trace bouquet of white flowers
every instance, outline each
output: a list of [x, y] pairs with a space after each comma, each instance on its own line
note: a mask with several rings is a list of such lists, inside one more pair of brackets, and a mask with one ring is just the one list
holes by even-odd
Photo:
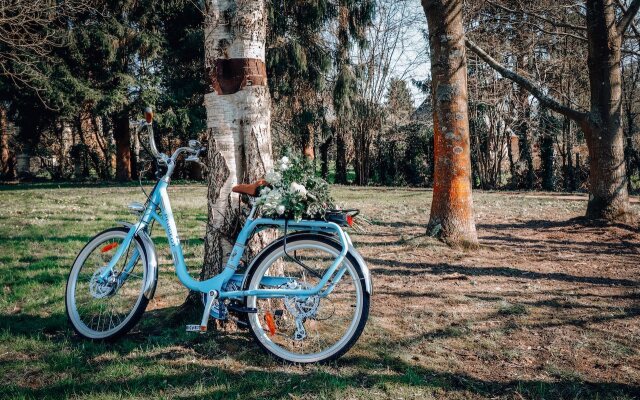
[[323, 218], [327, 210], [334, 208], [334, 202], [329, 193], [328, 182], [316, 176], [312, 164], [297, 157], [289, 157], [285, 156], [276, 163], [273, 171], [266, 174], [265, 178], [270, 186], [262, 189], [259, 196], [256, 200], [261, 209], [262, 214], [268, 217], [293, 219], [298, 221], [304, 218], [312, 219]]

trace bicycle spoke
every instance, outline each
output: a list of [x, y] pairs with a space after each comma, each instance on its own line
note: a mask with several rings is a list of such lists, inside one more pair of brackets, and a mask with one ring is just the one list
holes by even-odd
[[[355, 328], [360, 313], [358, 286], [359, 279], [352, 268], [345, 262], [335, 270], [334, 275], [341, 273], [340, 279], [328, 282], [325, 288], [333, 285], [331, 292], [322, 298], [318, 295], [303, 297], [288, 296], [282, 299], [255, 298], [258, 312], [251, 320], [252, 326], [257, 323], [262, 334], [258, 337], [268, 349], [279, 357], [294, 361], [314, 360], [340, 348]], [[259, 276], [286, 276], [292, 280], [281, 288], [307, 290], [317, 285], [337, 257], [334, 249], [315, 245], [306, 248], [302, 245], [291, 244], [291, 252], [306, 266], [301, 266], [293, 260], [287, 258], [283, 252], [264, 257], [264, 267], [258, 267]], [[270, 317], [275, 321], [275, 333], [273, 329], [273, 322], [269, 323]], [[269, 288], [263, 284], [255, 288]]]
[[[109, 238], [95, 244], [92, 251], [85, 258], [76, 275], [73, 302], [73, 307], [79, 320], [77, 326], [90, 332], [91, 336], [96, 336], [108, 335], [112, 332], [116, 332], [128, 319], [134, 311], [141, 298], [143, 285], [146, 275], [144, 270], [137, 270], [139, 264], [143, 264], [141, 257], [133, 258], [132, 253], [136, 251], [141, 252], [134, 240], [123, 250], [123, 254], [103, 283], [99, 278], [106, 272], [106, 268], [118, 248], [110, 245], [117, 243], [121, 246], [126, 232], [121, 232], [119, 237]], [[119, 282], [118, 278], [126, 268], [130, 268], [123, 281]]]

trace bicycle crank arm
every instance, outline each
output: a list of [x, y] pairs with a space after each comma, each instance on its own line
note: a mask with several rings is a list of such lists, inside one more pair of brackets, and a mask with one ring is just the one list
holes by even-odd
[[211, 309], [214, 301], [218, 298], [218, 292], [215, 290], [211, 290], [208, 294], [206, 303], [204, 309], [202, 320], [200, 325], [191, 324], [186, 326], [186, 332], [199, 332], [203, 333], [207, 331], [208, 327], [208, 322], [210, 314]]

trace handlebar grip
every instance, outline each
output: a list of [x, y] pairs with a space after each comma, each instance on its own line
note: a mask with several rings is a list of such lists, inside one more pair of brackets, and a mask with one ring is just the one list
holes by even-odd
[[144, 111], [146, 123], [152, 123], [153, 119], [153, 111], [151, 107], [149, 106], [147, 107], [146, 107]]

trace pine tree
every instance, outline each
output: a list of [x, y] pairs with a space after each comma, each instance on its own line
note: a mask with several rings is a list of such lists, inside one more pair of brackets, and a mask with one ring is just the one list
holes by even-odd
[[159, 14], [154, 10], [155, 0], [112, 0], [103, 3], [103, 8], [98, 11], [89, 10], [74, 21], [71, 43], [68, 50], [69, 64], [76, 75], [81, 77], [99, 94], [85, 99], [85, 106], [92, 110], [95, 114], [103, 117], [106, 127], [112, 129], [116, 147], [116, 177], [120, 180], [129, 180], [132, 176], [132, 163], [134, 174], [136, 160], [132, 159], [129, 120], [136, 115], [148, 104], [155, 104], [159, 97], [159, 81], [160, 59], [162, 55], [164, 40], [157, 27], [160, 25]]
[[389, 83], [386, 108], [387, 112], [387, 119], [386, 123], [392, 128], [396, 128], [409, 122], [411, 116], [414, 110], [412, 95], [405, 80], [399, 79], [392, 79]]
[[[371, 20], [373, 12], [373, 1], [369, 0], [348, 1], [344, 0], [306, 0], [293, 2], [284, 0], [277, 0], [268, 3], [269, 29], [267, 39], [267, 52], [266, 59], [270, 89], [279, 106], [285, 108], [291, 115], [291, 129], [303, 154], [310, 159], [315, 158], [315, 145], [319, 140], [318, 134], [327, 130], [323, 126], [328, 103], [332, 102], [327, 98], [326, 91], [332, 84], [328, 78], [333, 67], [337, 72], [334, 94], [340, 96], [336, 103], [348, 107], [348, 101], [344, 96], [352, 95], [355, 89], [351, 83], [354, 76], [349, 67], [345, 67], [348, 57], [348, 52], [355, 40], [364, 44], [364, 34], [363, 29]], [[337, 23], [339, 27], [338, 34], [339, 42], [338, 47], [332, 55], [332, 26]], [[330, 135], [325, 137], [325, 141], [330, 140]]]

